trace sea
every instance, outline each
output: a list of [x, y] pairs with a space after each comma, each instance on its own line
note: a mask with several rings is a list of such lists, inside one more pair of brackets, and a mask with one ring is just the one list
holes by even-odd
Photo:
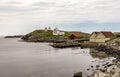
[[[96, 65], [99, 65], [102, 69], [102, 65], [109, 62], [109, 63], [114, 59], [113, 57], [103, 58], [104, 59], [96, 58], [92, 57], [89, 52], [90, 52], [90, 48], [82, 49], [80, 48], [82, 47], [66, 48], [58, 49], [60, 48], [54, 48], [49, 45], [52, 43], [42, 43], [28, 42], [24, 42], [19, 38], [5, 38], [1, 37], [0, 40], [0, 77], [73, 77], [74, 73], [78, 72], [82, 72], [84, 77], [90, 76], [92, 73], [96, 71]], [[90, 67], [93, 66], [92, 68]]]

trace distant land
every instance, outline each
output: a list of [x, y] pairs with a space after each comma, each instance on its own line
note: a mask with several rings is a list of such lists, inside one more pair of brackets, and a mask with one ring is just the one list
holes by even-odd
[[85, 39], [89, 39], [90, 34], [88, 33], [81, 32], [77, 31], [63, 31], [66, 33], [63, 35], [53, 35], [52, 30], [46, 31], [45, 31], [41, 29], [40, 30], [36, 30], [27, 34], [21, 38], [23, 39], [23, 40], [31, 42], [48, 42], [59, 41], [57, 40], [62, 41], [63, 41], [69, 37], [72, 33], [76, 33], [80, 35], [82, 40], [84, 38]]
[[6, 36], [3, 38], [20, 38], [24, 36], [22, 35], [16, 35], [12, 36]]

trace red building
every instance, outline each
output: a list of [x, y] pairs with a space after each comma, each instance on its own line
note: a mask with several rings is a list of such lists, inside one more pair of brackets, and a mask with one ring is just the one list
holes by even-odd
[[76, 39], [80, 37], [80, 34], [76, 33], [72, 33], [69, 37], [71, 39]]

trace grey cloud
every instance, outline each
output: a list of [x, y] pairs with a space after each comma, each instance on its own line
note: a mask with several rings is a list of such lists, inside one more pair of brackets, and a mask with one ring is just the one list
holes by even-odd
[[44, 7], [40, 7], [26, 6], [15, 6], [11, 5], [13, 6], [9, 5], [0, 5], [0, 13], [16, 13], [27, 12], [31, 12], [41, 10], [41, 11], [45, 10], [49, 9]]
[[[80, 22], [87, 21], [104, 22], [120, 22], [120, 14], [119, 16], [120, 10], [120, 0], [26, 0], [28, 1], [24, 0], [4, 0], [0, 1], [0, 20], [1, 20], [0, 24], [3, 24], [5, 27], [5, 31], [7, 26], [8, 28], [11, 24], [14, 30], [19, 30], [20, 26], [22, 31], [23, 28], [27, 28], [25, 29], [32, 27], [29, 25], [44, 24], [59, 24], [63, 23], [63, 24], [67, 22]], [[27, 26], [27, 27], [24, 26], [28, 25]], [[33, 28], [30, 29], [33, 30]], [[22, 28], [21, 26], [22, 24]], [[14, 31], [13, 32], [14, 34]]]
[[42, 1], [40, 2], [36, 2], [31, 5], [36, 6], [46, 7], [50, 7], [53, 6], [57, 4], [56, 2], [48, 2]]
[[120, 4], [120, 0], [103, 0], [101, 1], [97, 1], [94, 3], [90, 5], [94, 6], [92, 7], [98, 9], [104, 9], [102, 10], [106, 9], [105, 10], [109, 9], [107, 10], [113, 9], [117, 6], [115, 5], [119, 5]]
[[45, 7], [51, 7], [64, 8], [71, 7], [76, 5], [76, 3], [72, 3], [68, 1], [66, 2], [62, 1], [58, 1], [50, 2], [43, 1], [39, 2], [36, 2], [32, 4], [32, 6]]
[[[29, 8], [23, 7], [11, 6], [0, 6], [0, 12], [21, 12], [28, 11], [35, 10], [35, 8]], [[37, 9], [37, 8], [36, 7], [36, 9]]]
[[[54, 0], [55, 1], [47, 0], [43, 0], [41, 1], [37, 1], [26, 4], [28, 5], [23, 5], [24, 3], [19, 2], [15, 1], [11, 2], [11, 1], [4, 4], [0, 3], [0, 15], [2, 15], [4, 13], [9, 13], [7, 14], [8, 18], [11, 14], [19, 13], [19, 16], [22, 16], [18, 19], [26, 18], [26, 20], [24, 19], [22, 20], [27, 21], [37, 20], [40, 21], [49, 22], [51, 20], [61, 21], [61, 22], [65, 20], [78, 21], [88, 20], [103, 21], [105, 20], [108, 21], [113, 19], [111, 18], [115, 19], [115, 15], [119, 15], [119, 10], [117, 10], [113, 12], [114, 8], [119, 9], [120, 5], [120, 0], [91, 0], [91, 2], [88, 0]], [[16, 14], [16, 20], [18, 16]], [[87, 1], [89, 2], [87, 3], [86, 1]], [[4, 15], [3, 18], [5, 17]]]
[[70, 12], [74, 11], [72, 10], [74, 7], [75, 6], [79, 3], [74, 3], [67, 1], [68, 2], [60, 1], [44, 1], [34, 2], [33, 4], [25, 6], [22, 6], [23, 3], [22, 2], [14, 1], [10, 1], [12, 2], [8, 2], [3, 5], [0, 5], [0, 12], [13, 12], [17, 13], [22, 12], [28, 12], [37, 11], [41, 11], [41, 12], [45, 10], [54, 9], [55, 11], [54, 12], [62, 11], [63, 12], [67, 12], [65, 13]]
[[5, 3], [8, 4], [14, 5], [15, 3], [15, 5], [24, 4], [22, 2], [16, 1], [10, 1]]
[[25, 3], [14, 1], [10, 1], [12, 2], [0, 3], [0, 13], [15, 13], [26, 12], [30, 12], [34, 11], [43, 10], [41, 11], [48, 9], [48, 8], [43, 7], [39, 7], [31, 6], [30, 4], [28, 5], [22, 5]]

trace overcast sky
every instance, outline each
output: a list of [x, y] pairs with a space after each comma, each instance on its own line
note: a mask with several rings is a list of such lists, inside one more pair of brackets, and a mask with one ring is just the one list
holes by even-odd
[[86, 32], [90, 32], [98, 30], [104, 30], [119, 31], [120, 29], [120, 0], [0, 0], [0, 35], [8, 35], [25, 34], [30, 32], [36, 29], [43, 28], [49, 26], [53, 27], [53, 28], [58, 26], [60, 28], [66, 30], [76, 30]]

